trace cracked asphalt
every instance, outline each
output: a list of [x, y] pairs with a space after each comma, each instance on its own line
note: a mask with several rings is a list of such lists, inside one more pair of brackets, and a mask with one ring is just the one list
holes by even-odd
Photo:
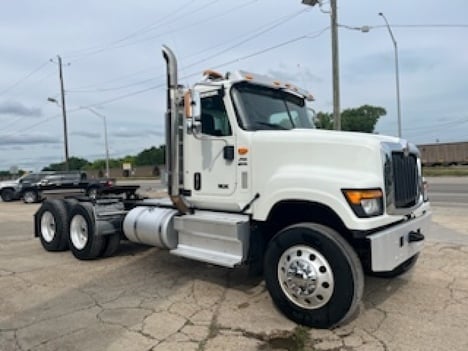
[[426, 247], [413, 271], [397, 279], [389, 280], [367, 277], [364, 297], [357, 317], [347, 325], [331, 330], [317, 330], [300, 327], [283, 317], [274, 307], [261, 278], [249, 278], [245, 269], [230, 270], [173, 256], [162, 250], [125, 243], [116, 256], [98, 261], [78, 261], [68, 252], [50, 253], [43, 250], [38, 239], [33, 238], [32, 215], [39, 206], [0, 202], [0, 350], [199, 350], [347, 350], [439, 350], [468, 351], [468, 229], [466, 225], [467, 209], [434, 208], [433, 222]]

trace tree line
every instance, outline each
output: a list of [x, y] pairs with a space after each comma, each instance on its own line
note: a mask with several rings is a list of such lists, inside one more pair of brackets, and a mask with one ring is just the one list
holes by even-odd
[[[165, 145], [161, 145], [157, 147], [153, 146], [142, 151], [136, 155], [128, 155], [121, 158], [109, 159], [109, 168], [121, 168], [123, 163], [130, 163], [134, 166], [145, 166], [150, 165], [152, 166], [164, 164], [165, 154]], [[69, 157], [69, 170], [102, 170], [106, 168], [106, 159], [98, 159], [91, 162], [83, 158], [75, 157]], [[57, 163], [52, 163], [41, 170], [45, 171], [57, 171], [64, 170], [65, 166], [65, 162], [61, 162]]]

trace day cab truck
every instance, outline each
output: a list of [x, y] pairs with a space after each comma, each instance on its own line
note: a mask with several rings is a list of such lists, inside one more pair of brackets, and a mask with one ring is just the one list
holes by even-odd
[[175, 255], [226, 267], [248, 265], [252, 272], [263, 272], [267, 288], [275, 305], [291, 320], [312, 327], [327, 328], [342, 324], [354, 316], [363, 293], [364, 272], [387, 277], [395, 277], [407, 271], [415, 264], [424, 242], [424, 235], [431, 213], [422, 178], [419, 152], [414, 145], [395, 137], [314, 129], [307, 108], [308, 93], [292, 85], [242, 71], [222, 75], [212, 71], [205, 72], [205, 79], [188, 89], [178, 84], [176, 57], [168, 47], [162, 48], [167, 67], [166, 157], [168, 198], [162, 199], [47, 200], [35, 214], [35, 233], [47, 251], [70, 249], [77, 258], [85, 260], [111, 255], [123, 239], [168, 250]]

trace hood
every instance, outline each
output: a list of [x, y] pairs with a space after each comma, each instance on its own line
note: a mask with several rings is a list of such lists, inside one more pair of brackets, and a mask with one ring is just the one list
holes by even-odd
[[0, 188], [6, 187], [9, 186], [15, 186], [20, 182], [17, 180], [8, 180], [6, 181], [1, 181], [0, 184]]
[[358, 186], [365, 183], [369, 185], [369, 177], [372, 177], [374, 186], [381, 186], [383, 168], [382, 143], [406, 145], [406, 141], [394, 137], [363, 133], [318, 130], [314, 129], [292, 129], [294, 130], [268, 131], [255, 132], [251, 134], [252, 150], [252, 156], [257, 166], [255, 171], [259, 181], [264, 181], [279, 172], [306, 172], [317, 176], [320, 174], [347, 180], [350, 186]]
[[343, 147], [380, 148], [381, 143], [388, 143], [406, 145], [408, 141], [396, 137], [374, 134], [355, 132], [347, 132], [331, 130], [311, 129], [292, 129], [279, 131], [273, 130], [265, 130], [256, 132], [252, 137], [254, 141], [262, 143], [268, 141], [270, 144], [273, 139], [275, 143], [281, 144], [286, 143], [290, 145], [315, 146], [319, 147], [323, 152], [327, 147], [334, 150], [334, 147], [343, 148]]

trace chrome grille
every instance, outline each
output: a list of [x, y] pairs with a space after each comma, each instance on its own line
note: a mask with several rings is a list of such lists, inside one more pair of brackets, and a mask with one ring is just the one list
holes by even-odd
[[406, 208], [414, 206], [417, 203], [419, 195], [419, 190], [417, 158], [413, 153], [406, 156], [403, 152], [393, 152], [392, 157], [394, 188], [394, 203], [396, 208]]

